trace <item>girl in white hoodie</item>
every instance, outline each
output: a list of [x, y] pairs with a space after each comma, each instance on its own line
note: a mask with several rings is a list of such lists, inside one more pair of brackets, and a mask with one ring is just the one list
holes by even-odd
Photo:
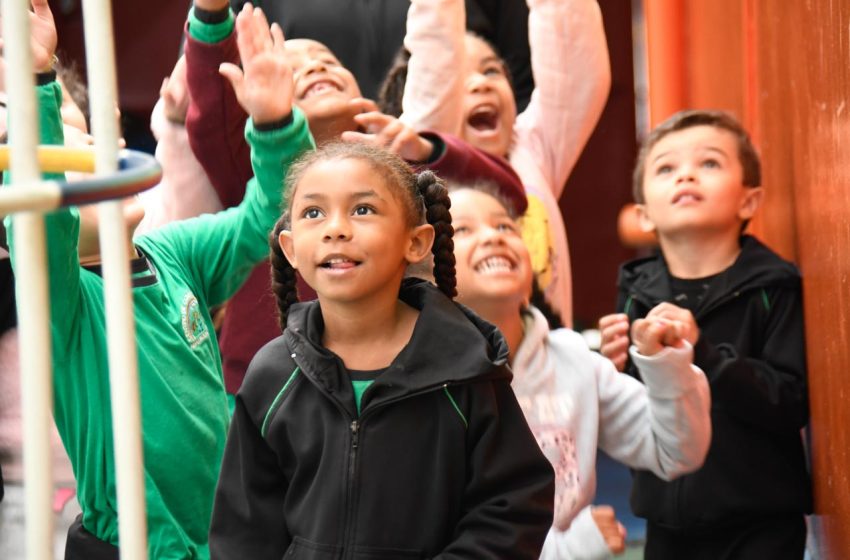
[[588, 348], [581, 335], [569, 329], [550, 330], [542, 313], [529, 303], [533, 276], [528, 252], [509, 207], [490, 189], [462, 187], [451, 191], [457, 277], [458, 300], [501, 329], [508, 344], [514, 377], [512, 386], [537, 441], [556, 473], [555, 518], [540, 558], [549, 559], [603, 559], [623, 549], [624, 532], [608, 510], [596, 511], [590, 506], [595, 492], [595, 468], [597, 447], [630, 467], [649, 470], [667, 480], [700, 467], [710, 441], [709, 390], [703, 373], [692, 364], [692, 344], [698, 332], [695, 324], [653, 320], [633, 324], [631, 356], [640, 369], [645, 385], [617, 372], [611, 362]]

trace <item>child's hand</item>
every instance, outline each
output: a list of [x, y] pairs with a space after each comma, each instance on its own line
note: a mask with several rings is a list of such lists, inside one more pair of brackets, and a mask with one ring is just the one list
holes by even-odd
[[232, 84], [240, 104], [252, 118], [255, 124], [269, 123], [279, 121], [292, 112], [293, 85], [292, 70], [285, 57], [283, 33], [279, 25], [275, 23], [269, 28], [268, 22], [261, 9], [252, 7], [248, 2], [238, 15], [236, 21], [237, 43], [242, 63], [242, 69], [232, 63], [223, 63], [218, 71]]
[[[46, 72], [52, 69], [53, 59], [57, 44], [57, 33], [53, 17], [47, 0], [31, 0], [32, 12], [29, 13], [30, 23], [31, 44], [34, 72], [39, 73]], [[0, 50], [4, 40], [0, 39]]]
[[360, 142], [385, 148], [410, 162], [421, 162], [426, 161], [431, 157], [434, 147], [432, 143], [418, 134], [413, 128], [394, 117], [379, 112], [374, 103], [370, 100], [360, 98], [349, 101], [351, 105], [366, 111], [355, 115], [354, 120], [365, 132], [344, 131], [341, 139], [348, 142]]
[[618, 371], [624, 371], [627, 358], [627, 354], [629, 343], [629, 320], [627, 315], [623, 314], [610, 314], [602, 317], [599, 321], [599, 327], [601, 335], [601, 342], [600, 353], [613, 362]]
[[661, 303], [649, 312], [645, 319], [637, 320], [632, 324], [632, 341], [642, 355], [651, 356], [668, 346], [681, 347], [685, 340], [694, 346], [699, 336], [699, 330], [691, 312], [669, 303]]
[[170, 76], [165, 78], [163, 82], [159, 93], [163, 100], [164, 104], [164, 115], [170, 121], [179, 124], [185, 124], [186, 117], [190, 100], [188, 90], [186, 79], [186, 70], [185, 57], [181, 56], [178, 60]]
[[659, 318], [681, 323], [683, 330], [680, 336], [694, 346], [699, 338], [699, 329], [691, 312], [688, 310], [668, 302], [663, 302], [655, 307], [647, 314], [646, 319]]
[[618, 555], [624, 553], [625, 547], [626, 529], [621, 523], [617, 521], [614, 510], [611, 506], [593, 506], [591, 509], [591, 515], [606, 543], [613, 554]]

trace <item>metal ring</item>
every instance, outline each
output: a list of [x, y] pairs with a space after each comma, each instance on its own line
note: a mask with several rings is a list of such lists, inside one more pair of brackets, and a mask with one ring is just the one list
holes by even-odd
[[[125, 149], [118, 152], [118, 171], [106, 175], [96, 176], [74, 181], [51, 181], [60, 189], [60, 199], [58, 206], [80, 205], [127, 197], [146, 190], [159, 183], [162, 177], [162, 167], [152, 155], [143, 152]], [[58, 146], [38, 146], [38, 160], [40, 169], [44, 172], [61, 173], [67, 171], [94, 172], [95, 164], [94, 149], [75, 149]], [[9, 146], [0, 146], [0, 169], [7, 169], [9, 164]]]

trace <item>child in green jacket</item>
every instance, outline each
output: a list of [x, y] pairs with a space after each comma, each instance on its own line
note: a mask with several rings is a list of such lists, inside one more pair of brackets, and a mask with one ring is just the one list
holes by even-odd
[[[208, 558], [207, 536], [213, 496], [229, 420], [217, 343], [208, 308], [224, 301], [238, 289], [255, 264], [267, 255], [266, 235], [278, 217], [284, 174], [293, 159], [313, 145], [303, 114], [291, 106], [292, 72], [280, 53], [283, 37], [277, 30], [249, 46], [240, 44], [244, 71], [229, 71], [240, 102], [252, 118], [245, 129], [256, 177], [249, 182], [245, 199], [237, 208], [170, 225], [132, 240], [132, 277], [137, 329], [149, 553], [150, 558], [186, 559]], [[85, 235], [90, 229], [76, 208], [65, 208], [46, 216], [50, 286], [56, 423], [75, 470], [82, 516], [70, 531], [66, 558], [117, 558], [119, 542], [103, 293], [96, 236]], [[43, 144], [62, 144], [61, 91], [50, 68], [57, 33], [46, 0], [33, 0], [33, 31], [41, 137]], [[142, 216], [130, 210], [125, 213], [129, 232]]]

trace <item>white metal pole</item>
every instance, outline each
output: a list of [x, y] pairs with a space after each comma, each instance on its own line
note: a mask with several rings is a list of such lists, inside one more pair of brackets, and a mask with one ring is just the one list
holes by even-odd
[[[42, 213], [22, 212], [13, 216], [16, 285], [18, 301], [18, 317], [21, 387], [26, 535], [25, 539], [27, 556], [30, 560], [52, 559], [53, 517], [51, 512], [52, 482], [50, 436], [52, 404], [51, 348], [49, 324], [49, 296], [47, 278], [44, 219]], [[1, 7], [6, 69], [5, 82], [8, 98], [12, 182], [24, 184], [38, 181], [40, 177], [36, 153], [39, 136], [33, 67], [30, 45], [29, 2], [25, 0], [4, 0]]]
[[[129, 267], [128, 242], [121, 201], [110, 201], [99, 204], [99, 237], [103, 270], [109, 355], [113, 435], [115, 454], [120, 549], [123, 560], [147, 560], [146, 510], [141, 435], [140, 398], [134, 315]], [[117, 87], [111, 7], [109, 0], [83, 0], [84, 32], [87, 61], [92, 130], [95, 141], [95, 174], [111, 174], [117, 170], [119, 130], [116, 115]]]

